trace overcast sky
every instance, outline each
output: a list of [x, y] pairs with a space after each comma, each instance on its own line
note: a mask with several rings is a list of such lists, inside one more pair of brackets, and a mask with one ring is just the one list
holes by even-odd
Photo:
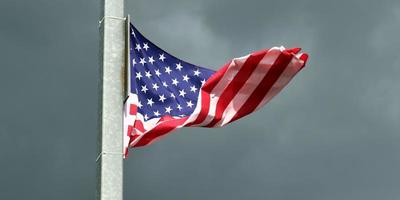
[[[400, 77], [400, 1], [325, 0], [272, 1], [268, 0], [126, 0], [126, 13], [131, 15], [135, 25], [144, 35], [166, 51], [192, 63], [217, 69], [230, 59], [245, 55], [252, 51], [275, 46], [300, 47], [311, 55], [308, 64], [292, 81], [289, 85], [262, 110], [226, 127], [218, 129], [183, 129], [147, 147], [131, 151], [129, 159], [124, 162], [125, 199], [168, 200], [184, 199], [199, 200], [209, 199], [304, 200], [392, 200], [400, 198]], [[98, 21], [100, 6], [98, 0], [79, 1], [75, 0], [38, 0], [34, 1], [0, 0], [0, 199], [55, 199], [59, 200], [82, 199], [95, 199], [98, 80], [99, 76], [98, 45], [99, 40]]]

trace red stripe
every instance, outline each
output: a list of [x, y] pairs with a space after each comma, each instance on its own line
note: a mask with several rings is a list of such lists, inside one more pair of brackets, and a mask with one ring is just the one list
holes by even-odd
[[124, 157], [125, 160], [128, 156], [129, 152], [129, 147], [125, 147], [125, 151], [123, 152], [125, 152]]
[[129, 125], [127, 129], [127, 136], [131, 136], [132, 135], [133, 127], [134, 126]]
[[201, 90], [201, 109], [195, 121], [192, 122], [185, 125], [186, 126], [191, 126], [197, 124], [198, 124], [204, 121], [208, 114], [210, 105], [210, 94], [211, 92], [215, 87], [224, 75], [228, 69], [231, 63], [232, 62], [228, 62], [228, 63], [224, 65], [224, 67], [219, 70], [210, 77], [202, 87]]
[[214, 118], [206, 127], [212, 127], [221, 120], [224, 111], [229, 104], [237, 93], [246, 82], [253, 72], [257, 67], [260, 62], [264, 57], [268, 51], [269, 50], [261, 50], [250, 55], [238, 72], [236, 75], [223, 92], [219, 98], [219, 99], [216, 106], [216, 112]]
[[135, 128], [136, 129], [142, 132], [145, 132], [146, 130], [143, 125], [142, 121], [138, 120], [135, 120], [135, 126], [134, 124]]
[[134, 147], [139, 147], [147, 145], [158, 139], [162, 136], [174, 130], [178, 126], [183, 124], [188, 118], [189, 117], [184, 117], [186, 118], [176, 119], [175, 119], [161, 123], [159, 124], [144, 135], [137, 143], [132, 146]]
[[133, 135], [131, 135], [129, 140], [128, 147], [127, 146], [126, 149], [125, 154], [125, 158], [127, 158], [129, 151], [128, 152], [128, 148], [129, 146], [130, 147], [129, 143], [130, 145], [134, 140], [135, 142], [135, 138], [136, 140], [140, 135], [136, 133]]
[[129, 114], [132, 115], [136, 115], [137, 111], [137, 105], [133, 104], [130, 104], [130, 109]]
[[230, 122], [232, 122], [254, 111], [274, 84], [278, 79], [286, 68], [290, 62], [292, 58], [292, 54], [289, 53], [285, 51], [278, 56], [271, 68], [257, 87], [250, 96], [244, 105], [242, 106], [231, 120]]
[[298, 53], [301, 51], [301, 48], [293, 48], [285, 50], [289, 53], [297, 54]]
[[162, 116], [159, 121], [158, 123], [171, 120], [172, 120], [176, 119], [174, 118], [170, 115], [164, 115], [166, 116]]
[[299, 59], [303, 61], [304, 62], [302, 67], [301, 68], [301, 69], [305, 67], [303, 66], [305, 66], [308, 59], [308, 54], [305, 53], [301, 55]]
[[141, 135], [138, 134], [133, 134], [135, 135], [131, 136], [130, 141], [133, 141]]

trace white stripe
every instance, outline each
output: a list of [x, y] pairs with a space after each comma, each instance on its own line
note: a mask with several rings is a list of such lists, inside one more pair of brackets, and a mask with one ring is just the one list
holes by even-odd
[[201, 88], [203, 87], [200, 87], [200, 91], [198, 97], [198, 99], [196, 107], [194, 111], [189, 117], [185, 123], [184, 122], [183, 126], [192, 122], [196, 120], [201, 110], [202, 106], [202, 95]]
[[215, 127], [219, 126], [223, 126], [231, 121], [231, 120], [239, 109], [242, 107], [253, 92], [258, 86], [276, 60], [282, 52], [280, 49], [275, 47], [275, 48], [270, 49], [264, 57], [257, 66], [255, 70], [241, 88], [229, 104], [223, 113], [222, 120], [217, 123]]
[[229, 84], [233, 79], [241, 68], [242, 66], [250, 56], [251, 55], [249, 55], [242, 57], [233, 59], [227, 70], [223, 76], [219, 81], [213, 90], [211, 91], [210, 96], [210, 103], [209, 110], [207, 116], [204, 121], [199, 124], [198, 126], [203, 126], [209, 124], [214, 118], [216, 110], [217, 103], [219, 99], [220, 96], [224, 90]]
[[[129, 144], [131, 148], [133, 146], [140, 141], [140, 139], [157, 126], [168, 121], [159, 122], [161, 118], [153, 118], [149, 120], [145, 121], [144, 118], [144, 116], [140, 113], [138, 112], [136, 116], [136, 120], [141, 122], [145, 131], [146, 132], [141, 132], [141, 131], [135, 128], [134, 129], [134, 133], [138, 135], [139, 135], [136, 139]], [[184, 125], [179, 125], [181, 126], [177, 126], [174, 130], [183, 126]], [[173, 117], [171, 118], [177, 119], [181, 118], [179, 117]]]
[[294, 56], [293, 57], [287, 68], [284, 71], [268, 92], [264, 98], [254, 111], [256, 111], [266, 104], [268, 102], [286, 86], [293, 77], [294, 77], [304, 64], [304, 62], [303, 61], [299, 59], [302, 54], [298, 54]]
[[[164, 123], [168, 123], [170, 121], [165, 121], [159, 122], [160, 118], [155, 118], [146, 122], [142, 122], [144, 126], [151, 126], [151, 128], [146, 130], [145, 132], [141, 132], [140, 130], [135, 129], [138, 136], [135, 140], [130, 143], [130, 147], [132, 147], [136, 144], [148, 133], [158, 126]], [[167, 133], [166, 133], [151, 140], [149, 144], [153, 142], [156, 138], [157, 140], [167, 135], [175, 130], [180, 128], [184, 126], [185, 123], [182, 124], [175, 127]], [[181, 119], [178, 117], [173, 117], [173, 119]]]
[[138, 99], [137, 95], [133, 94], [130, 94], [127, 99], [124, 106], [124, 110], [123, 129], [123, 151], [124, 155], [126, 155], [127, 147], [129, 147], [130, 136], [128, 136], [128, 126], [133, 126], [136, 119], [136, 115], [130, 115], [130, 106], [131, 104], [136, 105], [138, 101]]

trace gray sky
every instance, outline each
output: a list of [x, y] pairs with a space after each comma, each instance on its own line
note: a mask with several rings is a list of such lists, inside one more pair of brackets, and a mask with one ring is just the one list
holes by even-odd
[[[400, 198], [400, 133], [400, 78], [400, 57], [397, 53], [400, 49], [400, 3], [396, 1], [376, 1], [344, 0], [332, 1], [310, 0], [289, 1], [235, 0], [168, 0], [126, 0], [126, 12], [131, 14], [136, 27], [152, 41], [173, 55], [196, 64], [216, 69], [232, 58], [244, 55], [252, 51], [279, 45], [290, 47], [301, 47], [311, 55], [308, 65], [285, 89], [262, 110], [226, 127], [218, 129], [183, 129], [145, 148], [134, 150], [125, 162], [125, 199], [191, 199], [196, 200], [211, 199], [338, 200], [391, 200]], [[98, 31], [99, 1], [36, 0], [30, 1], [0, 0], [0, 11], [0, 199], [95, 199], [95, 173], [97, 113], [98, 49], [99, 36]]]

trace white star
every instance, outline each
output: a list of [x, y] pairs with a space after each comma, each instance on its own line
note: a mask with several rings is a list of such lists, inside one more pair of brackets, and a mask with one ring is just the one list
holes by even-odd
[[145, 63], [146, 64], [145, 58], [140, 58], [140, 62], [138, 63], [142, 64], [143, 67]]
[[146, 85], [142, 85], [144, 86], [140, 86], [142, 87], [141, 91], [144, 93], [146, 93], [148, 89]]
[[141, 107], [143, 106], [140, 101], [138, 101], [137, 105], [139, 108], [143, 108]]
[[194, 92], [194, 94], [197, 90], [197, 89], [194, 85], [190, 87], [190, 91]]
[[147, 105], [150, 105], [150, 108], [154, 103], [151, 97], [150, 99], [149, 99], [147, 99]]
[[135, 58], [134, 60], [133, 58], [132, 63], [133, 66], [137, 64]]
[[172, 111], [171, 106], [170, 105], [169, 107], [164, 108], [167, 110], [164, 112], [169, 113]]
[[177, 86], [179, 82], [179, 81], [176, 80], [178, 79], [172, 79], [172, 85], [173, 85]]
[[143, 49], [145, 49], [147, 51], [149, 48], [148, 43], [144, 43], [143, 45]]
[[138, 52], [139, 50], [140, 52], [141, 48], [140, 44], [136, 44], [135, 50], [136, 49]]
[[165, 99], [166, 101], [165, 95], [159, 95], [159, 101], [163, 102], [164, 104]]
[[174, 94], [175, 93], [170, 93], [170, 97], [175, 99], [176, 98]]
[[158, 83], [154, 83], [153, 85], [152, 83], [152, 88], [156, 90], [157, 91], [159, 87], [157, 84]]
[[188, 81], [190, 78], [187, 76], [189, 75], [184, 75], [183, 77], [183, 81], [189, 82]]
[[177, 109], [182, 110], [182, 108], [180, 104], [177, 104]]
[[192, 108], [194, 104], [193, 105], [192, 101], [188, 101], [187, 103], [187, 107], [188, 107]]
[[161, 74], [159, 69], [156, 69], [155, 72], [155, 74], [159, 77]]
[[150, 79], [151, 75], [152, 76], [150, 72], [151, 71], [145, 71], [145, 76]]
[[140, 80], [142, 77], [141, 72], [136, 72], [136, 79]]
[[204, 78], [201, 82], [202, 86], [203, 85], [207, 82], [206, 81]]
[[159, 61], [160, 59], [163, 63], [165, 59], [166, 59], [164, 55], [164, 53], [162, 54], [160, 54], [159, 59]]
[[176, 70], [177, 68], [180, 72], [183, 67], [181, 64], [182, 63], [178, 63], [177, 65], [176, 63]]
[[131, 34], [135, 36], [136, 36], [133, 29], [131, 29]]
[[168, 87], [168, 85], [164, 80], [162, 83], [164, 87]]
[[194, 76], [198, 76], [202, 73], [197, 69], [198, 70], [194, 71]]
[[156, 117], [160, 116], [160, 114], [158, 110], [155, 112], [153, 112]]
[[148, 62], [152, 64], [152, 66], [155, 61], [153, 57], [154, 56], [150, 57], [149, 56], [149, 61]]
[[167, 66], [166, 68], [165, 66], [165, 71], [166, 73], [170, 74], [172, 70], [171, 70], [169, 66]]
[[180, 90], [179, 91], [179, 96], [185, 97], [186, 93], [184, 90], [184, 89]]
[[147, 114], [145, 114], [144, 117], [145, 120], [148, 120], [149, 118]]

